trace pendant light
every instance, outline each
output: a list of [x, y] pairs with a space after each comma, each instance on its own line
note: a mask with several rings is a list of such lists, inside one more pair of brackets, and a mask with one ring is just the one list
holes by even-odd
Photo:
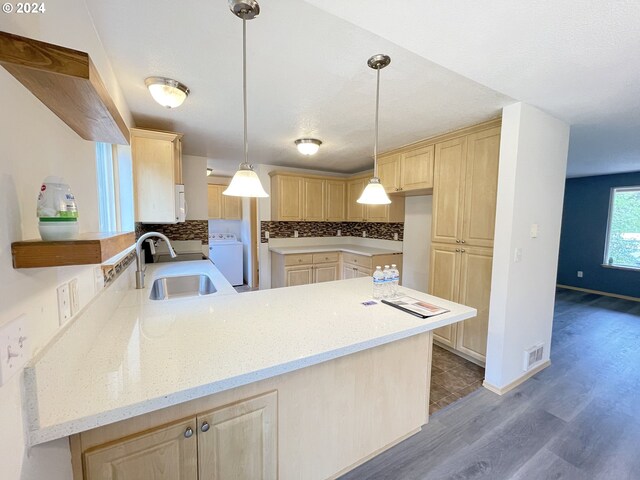
[[247, 92], [246, 69], [246, 21], [255, 18], [260, 12], [260, 7], [256, 0], [229, 0], [229, 7], [232, 13], [243, 20], [243, 93], [244, 137], [244, 162], [241, 163], [238, 170], [233, 177], [227, 189], [221, 193], [228, 196], [253, 197], [268, 197], [269, 195], [265, 192], [257, 175], [248, 161], [247, 118]]
[[380, 70], [389, 65], [391, 60], [389, 56], [382, 54], [378, 54], [370, 57], [367, 63], [369, 67], [377, 71], [376, 101], [375, 114], [375, 130], [374, 153], [374, 171], [373, 176], [369, 181], [361, 195], [357, 200], [357, 203], [375, 205], [388, 204], [392, 203], [386, 192], [377, 175], [378, 126], [380, 73]]
[[145, 83], [151, 95], [156, 102], [164, 107], [169, 109], [179, 107], [186, 99], [190, 92], [189, 88], [185, 85], [176, 80], [164, 77], [149, 77], [145, 79]]

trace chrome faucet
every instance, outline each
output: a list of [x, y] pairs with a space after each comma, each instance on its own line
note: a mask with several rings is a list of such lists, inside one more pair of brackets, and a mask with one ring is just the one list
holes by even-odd
[[142, 255], [141, 248], [144, 241], [151, 237], [158, 237], [166, 242], [170, 256], [175, 259], [176, 253], [171, 245], [170, 240], [163, 234], [156, 232], [149, 232], [142, 235], [137, 241], [135, 246], [136, 256], [136, 263], [137, 267], [136, 274], [136, 289], [144, 289], [144, 283], [145, 273], [142, 266]]

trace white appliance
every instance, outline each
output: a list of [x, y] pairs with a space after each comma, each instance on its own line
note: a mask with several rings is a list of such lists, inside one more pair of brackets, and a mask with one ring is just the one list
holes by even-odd
[[238, 241], [236, 235], [231, 233], [211, 233], [209, 236], [209, 258], [220, 271], [227, 280], [234, 286], [243, 285], [243, 246], [242, 242]]
[[175, 205], [176, 223], [186, 222], [187, 207], [185, 198], [185, 194], [184, 185], [179, 184], [175, 186]]

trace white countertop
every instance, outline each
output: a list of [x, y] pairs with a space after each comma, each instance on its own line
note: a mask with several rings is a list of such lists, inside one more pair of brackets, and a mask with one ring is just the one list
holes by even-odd
[[[30, 422], [30, 444], [38, 444], [319, 363], [421, 333], [475, 316], [475, 309], [400, 287], [402, 292], [449, 308], [451, 312], [427, 319], [421, 319], [380, 303], [366, 307], [360, 303], [371, 298], [371, 279], [363, 278], [237, 294], [219, 281], [221, 276], [211, 262], [195, 261], [151, 266], [147, 272], [146, 289], [126, 291], [117, 308], [110, 312], [103, 328], [89, 346], [72, 335], [64, 335], [31, 366], [25, 381]], [[216, 295], [161, 301], [149, 301], [149, 287], [159, 275], [207, 272], [222, 293]], [[65, 351], [70, 359], [76, 351], [81, 356], [81, 362], [61, 363]]]
[[352, 244], [336, 244], [334, 245], [289, 246], [277, 247], [271, 247], [268, 249], [272, 252], [280, 254], [298, 254], [331, 252], [338, 251], [368, 256], [394, 254], [402, 253], [402, 250], [395, 250]]

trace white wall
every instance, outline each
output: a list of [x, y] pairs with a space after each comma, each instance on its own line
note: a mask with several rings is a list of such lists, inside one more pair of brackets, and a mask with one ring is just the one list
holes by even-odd
[[[545, 343], [544, 361], [549, 359], [564, 188], [570, 126], [526, 104], [516, 103], [503, 109], [493, 266], [486, 373], [486, 382], [495, 387], [503, 388], [524, 375], [523, 364], [524, 350], [538, 343]], [[538, 238], [531, 238], [530, 230], [533, 223], [539, 226]], [[521, 261], [515, 262], [515, 248], [522, 249]]]
[[403, 250], [403, 272], [402, 285], [423, 292], [427, 292], [429, 273], [431, 237], [432, 207], [432, 195], [424, 196], [405, 197], [405, 214]]
[[[58, 329], [56, 287], [76, 277], [79, 281], [81, 308], [95, 296], [93, 277], [94, 266], [13, 270], [11, 258], [11, 242], [37, 237], [36, 200], [41, 181], [48, 175], [62, 175], [71, 186], [78, 201], [81, 231], [98, 231], [98, 213], [94, 143], [83, 140], [2, 68], [0, 68], [0, 142], [4, 147], [0, 164], [0, 294], [0, 325], [26, 313], [28, 334], [36, 351], [44, 346]], [[71, 471], [68, 441], [61, 440], [27, 450], [22, 408], [21, 375], [17, 375], [0, 388], [0, 476], [4, 480], [71, 480]], [[105, 83], [126, 121], [130, 123], [131, 119], [83, 0], [57, 0], [54, 5], [47, 4], [47, 14], [35, 15], [0, 14], [0, 30], [34, 38], [89, 52]]]
[[187, 220], [208, 220], [207, 189], [207, 159], [204, 157], [183, 155], [183, 180], [185, 187], [185, 199], [188, 205]]

